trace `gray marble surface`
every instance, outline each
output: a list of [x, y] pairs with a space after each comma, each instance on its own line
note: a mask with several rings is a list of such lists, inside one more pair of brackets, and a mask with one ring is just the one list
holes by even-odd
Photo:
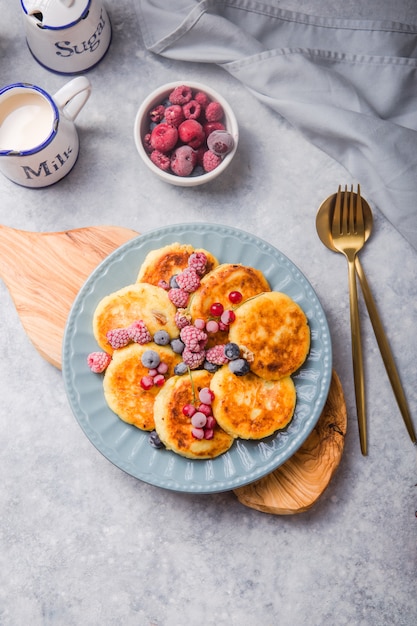
[[[260, 105], [241, 85], [217, 68], [167, 61], [147, 53], [142, 44], [132, 0], [107, 3], [113, 26], [113, 40], [107, 57], [88, 75], [94, 91], [77, 120], [81, 144], [80, 158], [70, 175], [56, 185], [42, 190], [24, 189], [0, 177], [0, 224], [32, 231], [55, 231], [101, 224], [121, 225], [143, 232], [169, 223], [205, 221], [237, 226], [266, 239], [291, 258], [310, 280], [326, 311], [333, 340], [334, 366], [343, 384], [348, 411], [348, 429], [343, 459], [328, 489], [310, 511], [294, 516], [270, 516], [242, 506], [232, 492], [200, 496], [162, 490], [128, 476], [99, 454], [80, 429], [67, 402], [61, 372], [40, 357], [25, 334], [6, 286], [0, 281], [0, 378], [1, 382], [0, 427], [0, 626], [134, 626], [226, 626], [324, 626], [412, 626], [417, 618], [416, 574], [417, 502], [416, 451], [409, 440], [392, 393], [369, 321], [362, 308], [369, 424], [369, 456], [360, 453], [354, 403], [346, 262], [323, 247], [314, 231], [317, 206], [342, 183], [354, 183], [344, 169], [297, 134], [287, 123]], [[177, 80], [202, 80], [224, 94], [236, 111], [242, 133], [238, 153], [227, 174], [203, 188], [186, 189], [171, 187], [150, 176], [136, 153], [132, 133], [135, 111], [148, 92], [162, 83]], [[386, 220], [363, 190], [375, 213], [374, 233], [361, 257], [392, 345], [417, 425], [416, 253]], [[41, 68], [28, 53], [22, 28], [20, 2], [2, 2], [0, 28], [0, 85], [18, 81], [33, 82], [54, 93], [68, 80]], [[313, 14], [370, 17], [416, 23], [416, 1], [286, 0], [279, 5]]]

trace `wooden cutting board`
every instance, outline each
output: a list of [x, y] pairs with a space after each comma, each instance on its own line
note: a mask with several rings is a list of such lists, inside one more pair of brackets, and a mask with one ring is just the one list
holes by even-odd
[[[18, 230], [0, 225], [0, 275], [9, 290], [24, 328], [33, 345], [43, 357], [57, 368], [61, 368], [61, 348], [67, 318], [76, 295], [90, 274], [101, 261], [119, 246], [138, 235], [137, 231], [113, 226], [90, 227], [58, 232], [40, 233]], [[330, 391], [325, 407], [313, 432], [296, 454], [283, 465], [269, 475], [249, 485], [234, 490], [237, 497], [243, 505], [268, 513], [286, 515], [306, 511], [314, 504], [327, 487], [339, 464], [343, 451], [347, 420], [343, 391], [337, 375], [333, 372]]]

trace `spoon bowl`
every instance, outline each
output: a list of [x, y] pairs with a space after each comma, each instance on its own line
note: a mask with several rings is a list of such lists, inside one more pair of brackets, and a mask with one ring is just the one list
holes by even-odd
[[[339, 252], [334, 245], [331, 233], [331, 227], [334, 210], [336, 199], [336, 194], [331, 194], [321, 205], [318, 210], [316, 218], [316, 228], [320, 239], [327, 248], [335, 252]], [[365, 243], [369, 238], [372, 231], [373, 221], [373, 217], [371, 209], [367, 201], [362, 196], [362, 203], [365, 232]], [[356, 194], [353, 194], [355, 200]]]

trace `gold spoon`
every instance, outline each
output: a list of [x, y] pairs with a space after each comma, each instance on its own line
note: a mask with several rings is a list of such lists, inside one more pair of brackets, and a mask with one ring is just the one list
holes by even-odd
[[[409, 435], [413, 443], [417, 443], [416, 435], [405, 395], [390, 346], [387, 338], [374, 300], [360, 261], [359, 257], [355, 258], [355, 268], [359, 278], [365, 302], [385, 367], [397, 402]], [[333, 251], [338, 252], [334, 246], [331, 233], [331, 223], [337, 194], [333, 194], [324, 201], [319, 208], [316, 218], [316, 228], [320, 239], [327, 248]], [[373, 218], [371, 208], [362, 196], [362, 204], [364, 217], [365, 235], [365, 243], [372, 232]]]

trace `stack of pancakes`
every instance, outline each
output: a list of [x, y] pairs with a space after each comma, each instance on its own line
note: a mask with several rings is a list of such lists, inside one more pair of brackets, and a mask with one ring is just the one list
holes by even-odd
[[[112, 360], [105, 373], [103, 382], [105, 398], [110, 408], [123, 420], [145, 431], [155, 430], [165, 447], [183, 456], [194, 459], [214, 458], [228, 450], [236, 438], [260, 440], [289, 425], [296, 405], [296, 391], [291, 375], [305, 362], [310, 346], [310, 332], [306, 316], [298, 304], [285, 294], [272, 291], [261, 271], [241, 264], [219, 263], [211, 253], [185, 244], [173, 243], [148, 254], [140, 268], [136, 282], [105, 297], [97, 306], [93, 321], [94, 335], [101, 348], [112, 355]], [[209, 335], [208, 347], [229, 342], [236, 343], [250, 365], [250, 372], [239, 377], [225, 363], [213, 374], [203, 369], [194, 370], [180, 376], [174, 374], [174, 367], [183, 359], [169, 347], [149, 343], [142, 345], [133, 343], [113, 351], [105, 336], [109, 330], [126, 327], [134, 321], [142, 319], [153, 336], [158, 330], [166, 330], [172, 340], [181, 334], [175, 323], [176, 308], [169, 299], [166, 290], [159, 286], [161, 280], [169, 284], [170, 278], [187, 267], [190, 254], [203, 251], [208, 260], [206, 272], [198, 289], [192, 294], [187, 311], [192, 319], [211, 319], [210, 306], [218, 301], [227, 309], [233, 308], [236, 318], [228, 330]], [[212, 410], [217, 423], [212, 439], [198, 439], [193, 436], [190, 420], [182, 411], [183, 406], [190, 403], [198, 404], [198, 390], [209, 386], [214, 394]], [[168, 366], [165, 385], [143, 390], [139, 382], [148, 370], [142, 365], [141, 356], [148, 349], [155, 350]], [[231, 305], [228, 294], [237, 290], [243, 295], [239, 305]]]

